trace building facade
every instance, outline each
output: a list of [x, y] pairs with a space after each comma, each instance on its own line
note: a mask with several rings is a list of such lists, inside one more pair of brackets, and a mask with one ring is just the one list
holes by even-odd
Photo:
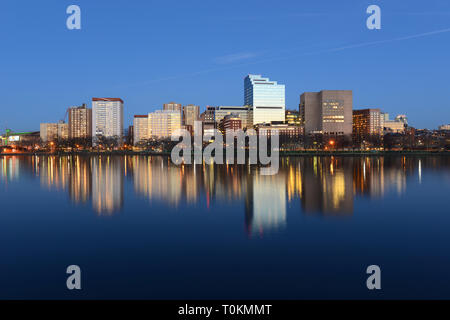
[[122, 143], [123, 129], [123, 100], [119, 98], [92, 98], [92, 128], [93, 144], [98, 136], [102, 136], [108, 138], [117, 138]]
[[300, 99], [299, 112], [302, 125], [306, 134], [344, 135], [351, 135], [353, 122], [352, 111], [353, 107], [352, 90], [324, 90], [319, 92], [306, 92], [301, 95]]
[[291, 125], [284, 123], [274, 123], [270, 124], [259, 124], [255, 126], [258, 135], [262, 135], [271, 136], [275, 134], [275, 132], [283, 139], [294, 139], [294, 140], [299, 138], [303, 135], [303, 131], [302, 127], [295, 125]]
[[175, 130], [181, 129], [182, 124], [181, 113], [177, 111], [159, 110], [148, 114], [148, 137], [159, 138], [169, 138]]
[[382, 124], [381, 115], [380, 109], [376, 108], [371, 108], [369, 109], [353, 110], [353, 133], [355, 137], [362, 137], [374, 135], [381, 135], [383, 132]]
[[40, 137], [43, 142], [50, 142], [58, 140], [65, 140], [69, 138], [68, 131], [68, 124], [61, 121], [58, 123], [41, 123], [40, 126]]
[[383, 129], [384, 133], [404, 133], [407, 126], [407, 119], [406, 115], [398, 115], [394, 120], [390, 120], [389, 118], [389, 114], [387, 113], [383, 113], [382, 116], [382, 121]]
[[235, 132], [242, 129], [242, 121], [239, 115], [233, 114], [229, 114], [231, 115], [227, 115], [222, 119], [221, 119], [219, 124], [218, 127], [222, 134], [226, 134], [229, 131]]
[[195, 105], [185, 105], [187, 106], [183, 106], [183, 125], [190, 126], [192, 127], [190, 128], [194, 128], [194, 123], [195, 121], [199, 121], [200, 117], [199, 106]]
[[70, 139], [77, 138], [87, 138], [92, 136], [92, 109], [87, 108], [85, 103], [81, 106], [77, 107], [70, 107], [68, 111], [69, 117], [69, 124], [68, 122], [69, 130], [68, 134]]
[[295, 125], [300, 126], [301, 124], [299, 113], [299, 111], [293, 110], [286, 110], [285, 113], [285, 122], [290, 125]]
[[276, 83], [278, 81], [272, 81], [268, 78], [264, 78], [260, 75], [248, 75], [244, 80], [244, 105], [250, 107], [249, 118], [247, 125], [247, 127], [261, 123], [269, 123], [273, 121], [285, 121], [285, 85]]
[[216, 108], [213, 106], [206, 106], [206, 110], [200, 115], [200, 119], [203, 123], [204, 124], [214, 124], [215, 122], [215, 114]]
[[222, 119], [231, 114], [239, 116], [241, 120], [241, 124], [242, 128], [247, 128], [248, 126], [249, 108], [248, 106], [218, 106], [215, 111], [215, 121], [217, 125], [219, 124]]
[[147, 140], [149, 138], [148, 133], [148, 115], [135, 115], [133, 121], [133, 144], [136, 145], [143, 141]]
[[171, 102], [163, 104], [163, 110], [170, 111], [177, 111], [181, 112], [182, 110], [182, 105], [178, 103], [174, 102]]
[[202, 134], [205, 135], [214, 135], [215, 130], [216, 126], [215, 117], [216, 107], [212, 106], [207, 106], [205, 111], [201, 114], [200, 119], [202, 123]]

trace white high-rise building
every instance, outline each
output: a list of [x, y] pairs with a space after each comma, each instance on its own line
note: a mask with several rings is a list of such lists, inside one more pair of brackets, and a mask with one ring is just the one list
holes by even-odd
[[273, 121], [285, 121], [285, 85], [279, 84], [275, 81], [272, 81], [268, 78], [264, 78], [260, 75], [248, 75], [244, 80], [244, 105], [250, 106], [249, 119], [247, 126], [262, 123], [269, 123]]
[[133, 139], [134, 145], [136, 145], [143, 141], [147, 140], [149, 138], [148, 133], [148, 115], [136, 115], [134, 116], [133, 129]]
[[148, 114], [148, 129], [147, 133], [149, 137], [162, 138], [167, 138], [171, 136], [174, 131], [181, 128], [182, 121], [181, 117], [181, 113], [178, 111], [160, 110]]
[[119, 98], [92, 98], [92, 131], [93, 141], [94, 145], [97, 136], [102, 136], [108, 138], [117, 138], [121, 143], [123, 134], [123, 100]]

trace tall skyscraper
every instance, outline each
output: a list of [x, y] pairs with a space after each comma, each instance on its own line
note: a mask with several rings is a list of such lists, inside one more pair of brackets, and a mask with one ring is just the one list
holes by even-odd
[[190, 127], [194, 128], [194, 123], [195, 121], [199, 121], [200, 117], [199, 106], [190, 104], [190, 105], [183, 106], [183, 124], [187, 126], [192, 126]]
[[248, 75], [244, 80], [244, 105], [252, 107], [249, 116], [250, 120], [247, 126], [262, 123], [269, 123], [272, 121], [285, 121], [285, 85], [279, 84], [275, 81], [272, 81], [268, 78], [264, 78], [260, 75]]
[[148, 135], [148, 115], [136, 115], [134, 116], [133, 129], [133, 141], [134, 145], [136, 145], [140, 142], [149, 138]]
[[92, 129], [93, 141], [94, 145], [97, 136], [102, 136], [108, 138], [116, 137], [121, 143], [123, 134], [123, 100], [119, 98], [92, 98]]
[[69, 114], [69, 138], [86, 138], [92, 136], [92, 109], [88, 109], [84, 103], [82, 106], [75, 107], [70, 107], [68, 112]]
[[324, 90], [319, 92], [306, 92], [301, 95], [299, 108], [300, 118], [305, 130], [305, 134], [318, 133], [329, 135], [352, 135], [352, 102], [352, 90]]
[[181, 129], [181, 113], [177, 111], [159, 110], [148, 114], [148, 137], [163, 138], [169, 138], [176, 129]]
[[182, 110], [182, 105], [178, 103], [172, 102], [167, 103], [163, 104], [163, 110], [170, 111], [177, 111], [181, 112]]
[[380, 109], [376, 108], [370, 108], [372, 109], [353, 110], [353, 134], [357, 137], [364, 137], [374, 135], [381, 135], [383, 131], [381, 124], [381, 114]]

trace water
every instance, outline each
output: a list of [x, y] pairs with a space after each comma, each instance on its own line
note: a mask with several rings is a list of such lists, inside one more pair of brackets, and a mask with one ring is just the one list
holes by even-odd
[[[123, 156], [82, 157], [0, 156], [0, 299], [48, 298], [177, 299], [324, 299], [450, 298], [450, 157], [441, 156], [407, 157], [294, 157], [281, 159], [279, 173], [274, 176], [260, 176], [257, 167], [204, 165], [176, 167], [165, 157]], [[80, 265], [82, 272], [82, 291], [69, 291], [66, 287], [66, 267], [73, 264]], [[369, 291], [366, 287], [366, 267], [373, 264], [381, 266], [382, 291]]]

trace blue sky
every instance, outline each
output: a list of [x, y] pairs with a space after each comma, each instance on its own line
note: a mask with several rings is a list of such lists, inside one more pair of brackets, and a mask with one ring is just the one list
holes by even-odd
[[[239, 105], [243, 103], [243, 78], [250, 73], [261, 74], [286, 85], [286, 104], [289, 109], [298, 109], [300, 93], [325, 89], [352, 89], [354, 97], [354, 108], [378, 107], [392, 115], [403, 113], [408, 115], [410, 124], [419, 128], [434, 128], [441, 124], [450, 123], [450, 0], [407, 1], [353, 0], [277, 1], [255, 0], [200, 1], [44, 0], [37, 1], [3, 0], [0, 11], [0, 94], [0, 133], [7, 127], [17, 130], [38, 130], [40, 122], [55, 122], [62, 119], [68, 106], [91, 102], [92, 97], [121, 97], [125, 102], [125, 124], [130, 125], [133, 114], [145, 114], [161, 107], [164, 102], [175, 101], [183, 104], [214, 105]], [[382, 30], [368, 30], [366, 26], [366, 8], [372, 4], [380, 5], [382, 14]], [[81, 7], [81, 30], [67, 30], [66, 25], [66, 9], [71, 3]]]

